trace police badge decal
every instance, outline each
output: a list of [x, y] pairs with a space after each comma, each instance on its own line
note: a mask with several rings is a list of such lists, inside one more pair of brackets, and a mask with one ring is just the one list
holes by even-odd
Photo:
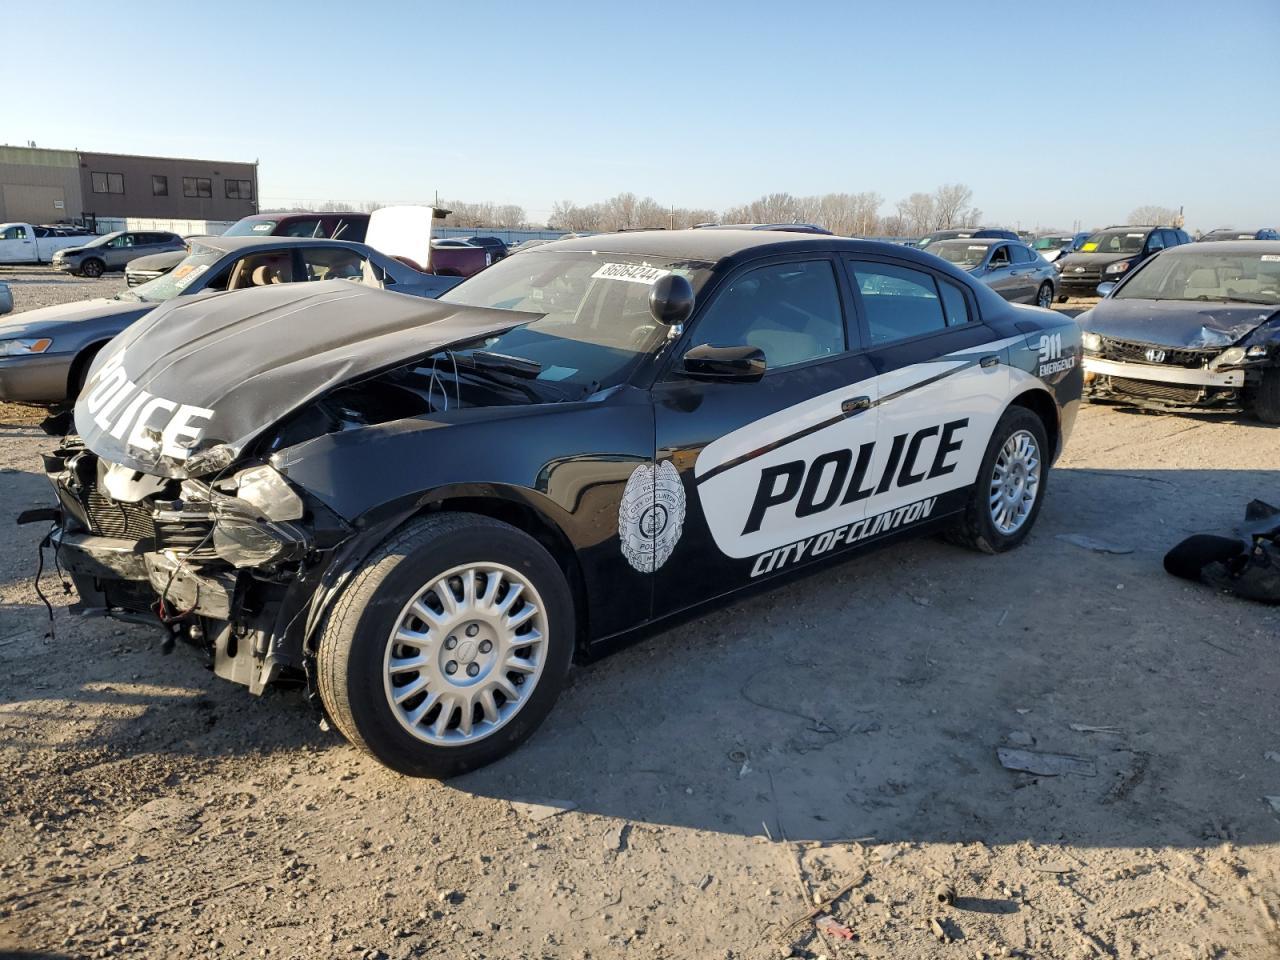
[[633, 568], [644, 573], [652, 573], [662, 566], [673, 552], [682, 532], [686, 503], [685, 492], [677, 471], [670, 461], [664, 461], [656, 470], [648, 464], [639, 465], [628, 479], [619, 508], [619, 533], [622, 552]]

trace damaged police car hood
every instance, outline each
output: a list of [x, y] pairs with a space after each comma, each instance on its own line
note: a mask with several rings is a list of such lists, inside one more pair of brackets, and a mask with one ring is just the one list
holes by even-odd
[[1196, 349], [1224, 348], [1236, 343], [1279, 312], [1277, 305], [1213, 301], [1156, 300], [1132, 298], [1103, 300], [1082, 318], [1084, 329], [1107, 337], [1169, 347]]
[[446, 303], [382, 291], [342, 280], [270, 286], [205, 297], [176, 299], [160, 307], [112, 341], [97, 357], [74, 409], [76, 429], [88, 447], [104, 459], [149, 474], [180, 479], [213, 471], [238, 456], [253, 438], [292, 411], [336, 386], [444, 349], [497, 335], [534, 319], [539, 315]]

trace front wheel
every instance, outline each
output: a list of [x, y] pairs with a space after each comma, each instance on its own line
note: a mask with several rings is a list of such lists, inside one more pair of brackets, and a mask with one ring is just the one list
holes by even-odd
[[1280, 368], [1272, 368], [1264, 371], [1253, 396], [1253, 411], [1259, 420], [1271, 424], [1280, 424]]
[[1036, 299], [1036, 304], [1041, 307], [1046, 309], [1051, 308], [1054, 300], [1054, 294], [1052, 282], [1046, 281], [1041, 284]]
[[1027, 537], [1037, 518], [1043, 498], [1047, 476], [1047, 438], [1044, 424], [1037, 415], [1025, 407], [1013, 406], [1006, 411], [997, 424], [983, 458], [968, 504], [948, 537], [954, 542], [989, 554], [1000, 553], [1016, 547]]
[[101, 276], [105, 269], [105, 264], [100, 260], [94, 258], [90, 258], [83, 262], [80, 269], [81, 274], [88, 278], [97, 278]]
[[547, 550], [530, 536], [509, 525], [475, 514], [443, 513], [413, 522], [368, 558], [336, 602], [323, 627], [316, 655], [317, 687], [328, 714], [345, 737], [394, 770], [412, 776], [446, 778], [483, 766], [511, 751], [534, 731], [555, 703], [566, 676], [575, 642], [574, 608], [565, 576]]

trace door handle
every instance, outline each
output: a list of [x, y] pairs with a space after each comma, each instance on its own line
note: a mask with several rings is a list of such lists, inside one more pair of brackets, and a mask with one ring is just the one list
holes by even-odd
[[871, 408], [871, 398], [866, 396], [860, 396], [844, 400], [841, 405], [842, 414], [846, 417], [854, 416]]
[[988, 355], [980, 359], [979, 364], [980, 368], [991, 368], [997, 366], [1000, 361], [999, 355]]

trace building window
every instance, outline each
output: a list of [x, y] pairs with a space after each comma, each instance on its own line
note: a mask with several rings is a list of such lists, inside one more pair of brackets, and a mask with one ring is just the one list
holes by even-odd
[[167, 176], [153, 175], [152, 182], [153, 196], [159, 196], [168, 197], [168, 187]]
[[123, 175], [118, 173], [105, 173], [93, 172], [91, 176], [92, 192], [96, 194], [124, 194]]
[[185, 197], [212, 198], [211, 180], [207, 178], [183, 177], [183, 191]]
[[228, 179], [225, 181], [226, 193], [226, 198], [231, 199], [253, 200], [251, 180], [242, 180]]

